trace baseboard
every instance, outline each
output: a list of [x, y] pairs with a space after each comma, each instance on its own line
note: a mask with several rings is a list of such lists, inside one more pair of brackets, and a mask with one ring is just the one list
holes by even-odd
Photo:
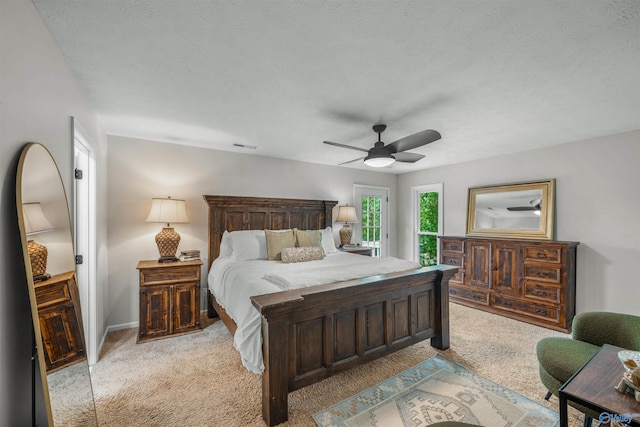
[[131, 323], [127, 323], [116, 325], [114, 325], [108, 326], [106, 330], [105, 335], [111, 332], [117, 331], [119, 330], [132, 328], [136, 328], [139, 326], [139, 322], [129, 322]]

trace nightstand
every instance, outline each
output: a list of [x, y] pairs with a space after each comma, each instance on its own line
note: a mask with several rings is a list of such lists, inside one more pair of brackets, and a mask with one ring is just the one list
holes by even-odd
[[356, 247], [341, 247], [337, 248], [341, 251], [361, 255], [368, 256], [372, 256], [373, 250], [373, 248], [367, 247], [358, 246]]
[[77, 288], [76, 276], [74, 271], [53, 275], [48, 280], [35, 283], [35, 291], [42, 339], [44, 346], [44, 356], [48, 373], [86, 359], [83, 330], [80, 321], [82, 317], [79, 304], [79, 292]]
[[138, 342], [201, 330], [200, 323], [200, 283], [202, 260], [197, 260], [162, 263], [154, 261], [139, 261], [137, 267], [139, 274], [140, 319], [139, 326]]

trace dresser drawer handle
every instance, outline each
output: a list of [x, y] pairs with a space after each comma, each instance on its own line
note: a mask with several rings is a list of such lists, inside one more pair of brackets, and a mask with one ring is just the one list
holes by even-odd
[[547, 296], [547, 295], [546, 291], [542, 291], [536, 290], [535, 293], [540, 296]]
[[448, 262], [453, 265], [457, 265], [457, 261], [454, 259], [452, 259]]
[[503, 301], [499, 302], [504, 306], [508, 307], [512, 307], [512, 304], [509, 302]]
[[536, 308], [535, 313], [538, 314], [547, 315], [547, 314], [546, 310], [538, 308]]
[[456, 293], [457, 292], [453, 289], [449, 289], [449, 294], [451, 294], [455, 295]]
[[537, 257], [540, 258], [546, 259], [547, 257], [546, 253], [540, 251], [540, 252], [537, 253]]
[[547, 277], [547, 274], [542, 272], [536, 272], [536, 276], [538, 277], [545, 278]]

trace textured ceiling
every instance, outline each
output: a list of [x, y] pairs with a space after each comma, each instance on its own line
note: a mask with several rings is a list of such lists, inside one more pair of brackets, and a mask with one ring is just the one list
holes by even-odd
[[[370, 127], [378, 121], [389, 125], [382, 139], [387, 143], [425, 129], [436, 129], [443, 139], [412, 151], [427, 156], [416, 164], [397, 164], [382, 171], [399, 173], [611, 134], [640, 128], [640, 0], [440, 1], [316, 1], [112, 0], [108, 1], [34, 0], [34, 3], [110, 135], [119, 135], [333, 165], [360, 157], [359, 152], [321, 144], [324, 139], [369, 149], [377, 138]], [[257, 146], [255, 150], [233, 147], [233, 143]], [[368, 168], [359, 161], [344, 167]]]

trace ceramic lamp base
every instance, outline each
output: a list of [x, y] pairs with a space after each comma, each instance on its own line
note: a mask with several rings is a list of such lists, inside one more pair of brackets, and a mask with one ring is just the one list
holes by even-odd
[[165, 227], [156, 235], [155, 239], [160, 255], [159, 262], [172, 262], [178, 260], [175, 256], [180, 240], [180, 236], [173, 228]]
[[339, 233], [341, 245], [342, 246], [350, 244], [352, 236], [352, 230], [348, 224], [346, 224], [340, 229]]

